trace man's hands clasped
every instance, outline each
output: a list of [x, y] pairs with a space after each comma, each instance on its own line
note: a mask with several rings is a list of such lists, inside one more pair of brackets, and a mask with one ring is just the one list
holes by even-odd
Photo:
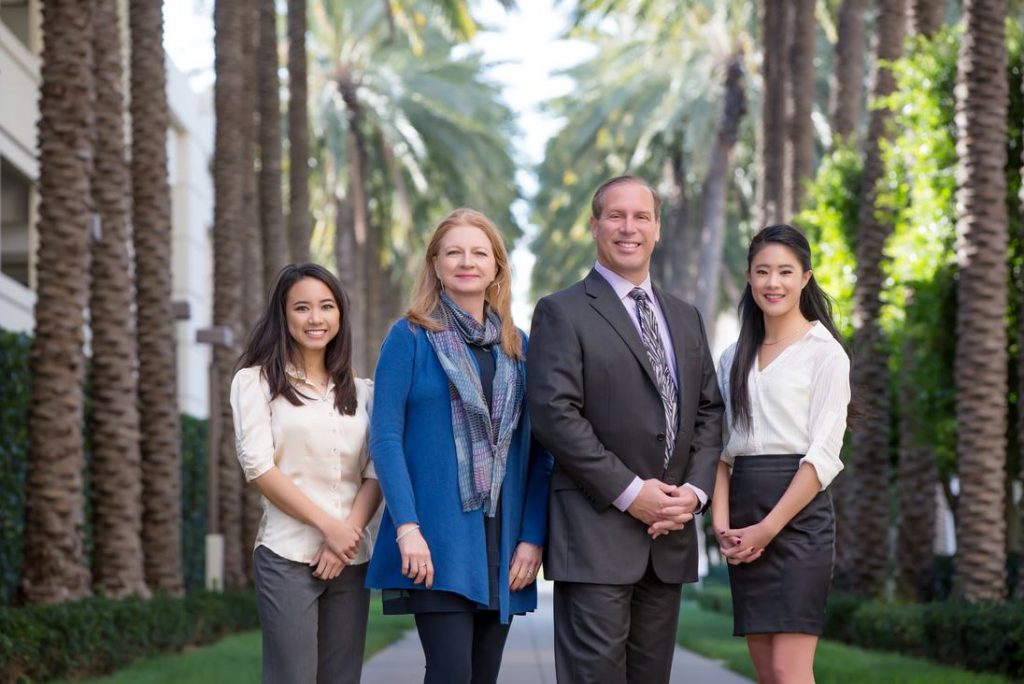
[[673, 531], [681, 530], [693, 517], [700, 504], [696, 495], [690, 487], [670, 485], [653, 478], [643, 481], [640, 492], [627, 510], [629, 514], [648, 525], [648, 534], [654, 539]]

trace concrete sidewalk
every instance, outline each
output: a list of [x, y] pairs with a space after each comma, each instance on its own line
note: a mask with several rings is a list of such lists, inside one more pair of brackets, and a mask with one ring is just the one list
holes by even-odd
[[[501, 672], [498, 680], [499, 684], [555, 684], [553, 633], [552, 582], [541, 581], [538, 610], [524, 617], [518, 617], [513, 622], [504, 653]], [[409, 684], [422, 681], [424, 670], [424, 660], [417, 635], [413, 629], [401, 639], [377, 654], [363, 667], [362, 684], [393, 684], [400, 681]], [[749, 680], [726, 669], [716, 662], [677, 647], [673, 663], [671, 683], [684, 684], [749, 684]]]

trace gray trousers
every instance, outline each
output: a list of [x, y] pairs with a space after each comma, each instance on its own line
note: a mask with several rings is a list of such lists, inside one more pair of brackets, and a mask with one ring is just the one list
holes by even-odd
[[367, 564], [347, 566], [337, 578], [327, 581], [315, 578], [309, 565], [284, 559], [262, 545], [254, 551], [254, 581], [262, 633], [262, 683], [267, 684], [359, 683], [361, 674], [369, 603], [369, 590], [364, 587]]
[[556, 581], [554, 591], [554, 620], [556, 679], [559, 684], [668, 684], [674, 652], [681, 592], [681, 585], [662, 583], [649, 565], [646, 574], [634, 585], [604, 585]]

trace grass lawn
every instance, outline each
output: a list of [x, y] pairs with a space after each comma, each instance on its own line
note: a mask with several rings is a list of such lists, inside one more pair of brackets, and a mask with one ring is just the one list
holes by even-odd
[[[820, 684], [867, 682], [874, 684], [999, 684], [1011, 681], [998, 675], [974, 673], [936, 664], [926, 660], [889, 653], [869, 651], [831, 641], [819, 641], [815, 661], [815, 680]], [[713, 659], [722, 661], [727, 668], [754, 680], [754, 670], [748, 655], [744, 638], [732, 637], [732, 617], [702, 610], [694, 602], [684, 601], [681, 608], [677, 641], [683, 647]]]
[[[260, 663], [261, 641], [259, 631], [252, 631], [228, 636], [213, 645], [177, 654], [168, 654], [143, 660], [108, 677], [86, 681], [95, 683], [112, 684], [206, 684], [213, 681], [223, 684], [259, 682], [260, 676]], [[371, 603], [366, 646], [364, 660], [391, 643], [414, 626], [412, 616], [382, 616], [380, 596], [375, 594]]]

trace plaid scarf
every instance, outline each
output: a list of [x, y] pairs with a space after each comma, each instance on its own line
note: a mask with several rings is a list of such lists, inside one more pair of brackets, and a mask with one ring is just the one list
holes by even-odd
[[[481, 325], [442, 292], [441, 303], [435, 317], [445, 327], [438, 331], [427, 331], [427, 336], [448, 378], [462, 508], [465, 513], [482, 507], [489, 517], [494, 517], [505, 472], [509, 447], [522, 412], [526, 380], [520, 363], [505, 354], [500, 345], [501, 321], [497, 314], [488, 307], [485, 312], [485, 323]], [[478, 368], [468, 348], [468, 344], [483, 346], [497, 345], [495, 372], [493, 382], [492, 405], [488, 408], [483, 392]]]

